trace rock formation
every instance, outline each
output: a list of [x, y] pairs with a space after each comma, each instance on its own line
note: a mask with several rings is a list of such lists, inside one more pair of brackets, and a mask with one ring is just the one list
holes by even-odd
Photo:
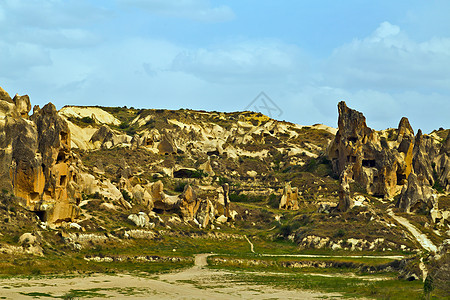
[[328, 148], [328, 155], [332, 162], [333, 170], [341, 177], [340, 202], [338, 208], [343, 211], [349, 208], [348, 202], [349, 198], [348, 183], [353, 180], [363, 186], [369, 194], [391, 200], [395, 195], [402, 194], [397, 204], [404, 212], [416, 209], [421, 202], [431, 207], [435, 204], [431, 199], [433, 185], [437, 182], [445, 189], [449, 189], [449, 178], [450, 168], [448, 152], [450, 142], [448, 136], [441, 146], [433, 137], [423, 134], [419, 128], [416, 136], [407, 118], [402, 118], [397, 129], [392, 129], [382, 132], [377, 132], [367, 127], [365, 118], [361, 113], [347, 107], [344, 101], [338, 103], [339, 119], [338, 123], [339, 127], [334, 139]]
[[292, 188], [290, 182], [286, 183], [284, 188], [283, 190], [283, 194], [280, 201], [279, 208], [280, 209], [294, 210], [298, 210], [299, 208], [299, 199], [298, 190], [296, 187]]
[[184, 187], [184, 190], [181, 196], [181, 201], [180, 206], [181, 214], [184, 220], [186, 221], [190, 221], [194, 220], [195, 217], [199, 207], [200, 203], [197, 198], [197, 196], [193, 188], [188, 184]]
[[328, 150], [328, 155], [332, 161], [334, 171], [340, 175], [350, 164], [353, 177], [351, 178], [366, 188], [367, 192], [374, 195], [387, 198], [393, 197], [401, 188], [403, 181], [409, 174], [411, 167], [403, 158], [404, 155], [410, 155], [410, 150], [408, 142], [409, 135], [412, 131], [406, 118], [402, 119], [399, 126], [404, 141], [401, 145], [402, 156], [397, 149], [390, 149], [387, 145], [387, 141], [380, 138], [377, 132], [367, 127], [365, 118], [363, 114], [347, 107], [343, 101], [338, 104], [339, 116], [338, 122], [339, 128], [334, 140], [331, 144]]
[[132, 142], [132, 138], [128, 136], [123, 134], [119, 134], [115, 132], [107, 125], [103, 125], [91, 136], [90, 142], [93, 143], [95, 148], [104, 148], [108, 149], [121, 144], [127, 144]]
[[348, 210], [353, 207], [353, 201], [350, 194], [349, 178], [353, 177], [352, 176], [351, 172], [351, 166], [347, 166], [347, 168], [341, 173], [340, 178], [340, 185], [338, 195], [339, 193], [339, 202], [337, 208], [338, 211], [340, 211], [344, 212]]
[[431, 187], [429, 183], [425, 177], [421, 175], [418, 176], [412, 172], [408, 177], [407, 185], [405, 186], [400, 198], [396, 205], [398, 207], [403, 211], [408, 212], [425, 208], [431, 209], [435, 206], [436, 198]]
[[8, 94], [1, 89], [0, 94], [1, 98], [0, 103], [3, 114], [0, 121], [0, 128], [2, 132], [0, 140], [0, 160], [3, 164], [0, 168], [0, 180], [2, 189], [10, 191], [23, 200], [23, 205], [29, 209], [37, 213], [41, 220], [56, 223], [63, 220], [70, 220], [77, 216], [79, 210], [77, 206], [81, 198], [77, 184], [78, 177], [70, 147], [70, 133], [66, 122], [58, 116], [55, 106], [50, 103], [40, 109], [36, 106], [33, 114], [29, 119], [28, 114], [31, 108], [29, 97], [16, 95], [11, 101]]

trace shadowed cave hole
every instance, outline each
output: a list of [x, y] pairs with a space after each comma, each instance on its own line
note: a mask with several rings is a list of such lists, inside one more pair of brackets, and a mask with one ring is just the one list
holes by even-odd
[[66, 132], [60, 132], [60, 138], [61, 142], [65, 143], [66, 144], [67, 144], [68, 138], [68, 133]]
[[57, 163], [65, 160], [65, 156], [66, 156], [64, 152], [65, 151], [60, 151], [58, 154], [57, 159]]
[[375, 167], [376, 163], [376, 161], [372, 159], [366, 159], [362, 160], [362, 166], [365, 167]]
[[61, 177], [60, 175], [60, 185], [63, 186], [65, 185], [67, 177], [66, 175], [62, 175]]
[[46, 222], [47, 220], [47, 211], [37, 211], [35, 212], [37, 216], [41, 222]]
[[406, 175], [404, 174], [397, 174], [397, 185], [403, 185], [403, 181], [407, 179]]
[[347, 156], [347, 162], [356, 162], [356, 156]]

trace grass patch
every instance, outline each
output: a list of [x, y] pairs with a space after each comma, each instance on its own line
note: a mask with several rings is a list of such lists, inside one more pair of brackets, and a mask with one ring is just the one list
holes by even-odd
[[[288, 289], [310, 290], [326, 292], [336, 292], [341, 293], [346, 297], [353, 297], [357, 298], [364, 297], [368, 297], [376, 299], [421, 299], [423, 295], [422, 289], [423, 285], [421, 281], [414, 281], [410, 282], [391, 279], [376, 281], [372, 281], [361, 278], [357, 278], [333, 276], [327, 277], [323, 276], [299, 274], [270, 274], [236, 272], [230, 275], [224, 275], [224, 280], [228, 281], [232, 284], [250, 284], [270, 286]], [[366, 279], [370, 279], [369, 275]]]

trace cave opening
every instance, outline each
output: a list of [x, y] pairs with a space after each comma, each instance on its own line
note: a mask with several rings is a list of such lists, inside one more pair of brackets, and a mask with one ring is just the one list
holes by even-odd
[[65, 160], [66, 156], [64, 151], [62, 150], [60, 151], [59, 151], [56, 162], [57, 162], [57, 163]]
[[37, 216], [41, 222], [46, 222], [47, 220], [47, 211], [37, 211], [35, 212]]
[[60, 178], [60, 186], [64, 186], [66, 182], [67, 178], [67, 176], [65, 175], [61, 175]]
[[61, 131], [60, 134], [60, 138], [61, 142], [67, 145], [68, 137], [68, 133], [66, 132]]
[[397, 175], [397, 185], [403, 185], [403, 181], [407, 179], [406, 174], [400, 173], [398, 174]]
[[365, 167], [375, 167], [376, 165], [376, 161], [373, 159], [363, 159], [362, 162], [362, 166]]

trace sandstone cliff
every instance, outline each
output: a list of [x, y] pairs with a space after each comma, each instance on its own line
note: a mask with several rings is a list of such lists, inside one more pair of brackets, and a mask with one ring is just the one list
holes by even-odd
[[[347, 107], [343, 101], [338, 104], [339, 118], [338, 123], [339, 127], [334, 140], [328, 147], [328, 156], [332, 160], [333, 170], [338, 174], [343, 174], [346, 169], [347, 175], [341, 177], [347, 178], [351, 174], [349, 179], [354, 181], [363, 186], [369, 194], [391, 200], [395, 196], [401, 194], [397, 206], [403, 210], [408, 212], [419, 206], [418, 202], [424, 202], [428, 207], [433, 207], [432, 198], [432, 188], [437, 182], [444, 189], [449, 189], [448, 180], [448, 136], [443, 143], [431, 136], [425, 135], [419, 130], [416, 137], [407, 118], [402, 118], [397, 129], [391, 129], [379, 132], [367, 127], [365, 118], [363, 114]], [[341, 203], [349, 202], [342, 199], [345, 193], [341, 192]], [[347, 185], [347, 179], [343, 179], [343, 185]], [[341, 187], [342, 192], [348, 188]]]
[[58, 116], [55, 106], [51, 102], [41, 109], [35, 107], [32, 117], [28, 116], [31, 106], [28, 96], [16, 96], [12, 100], [7, 93], [1, 90], [0, 108], [3, 107], [0, 124], [2, 134], [0, 141], [0, 158], [2, 165], [0, 170], [1, 188], [12, 192], [23, 200], [23, 205], [36, 212], [42, 220], [54, 223], [64, 220], [70, 220], [77, 216], [79, 210], [77, 206], [82, 196], [77, 191], [77, 174], [70, 146], [70, 133], [66, 122]]

